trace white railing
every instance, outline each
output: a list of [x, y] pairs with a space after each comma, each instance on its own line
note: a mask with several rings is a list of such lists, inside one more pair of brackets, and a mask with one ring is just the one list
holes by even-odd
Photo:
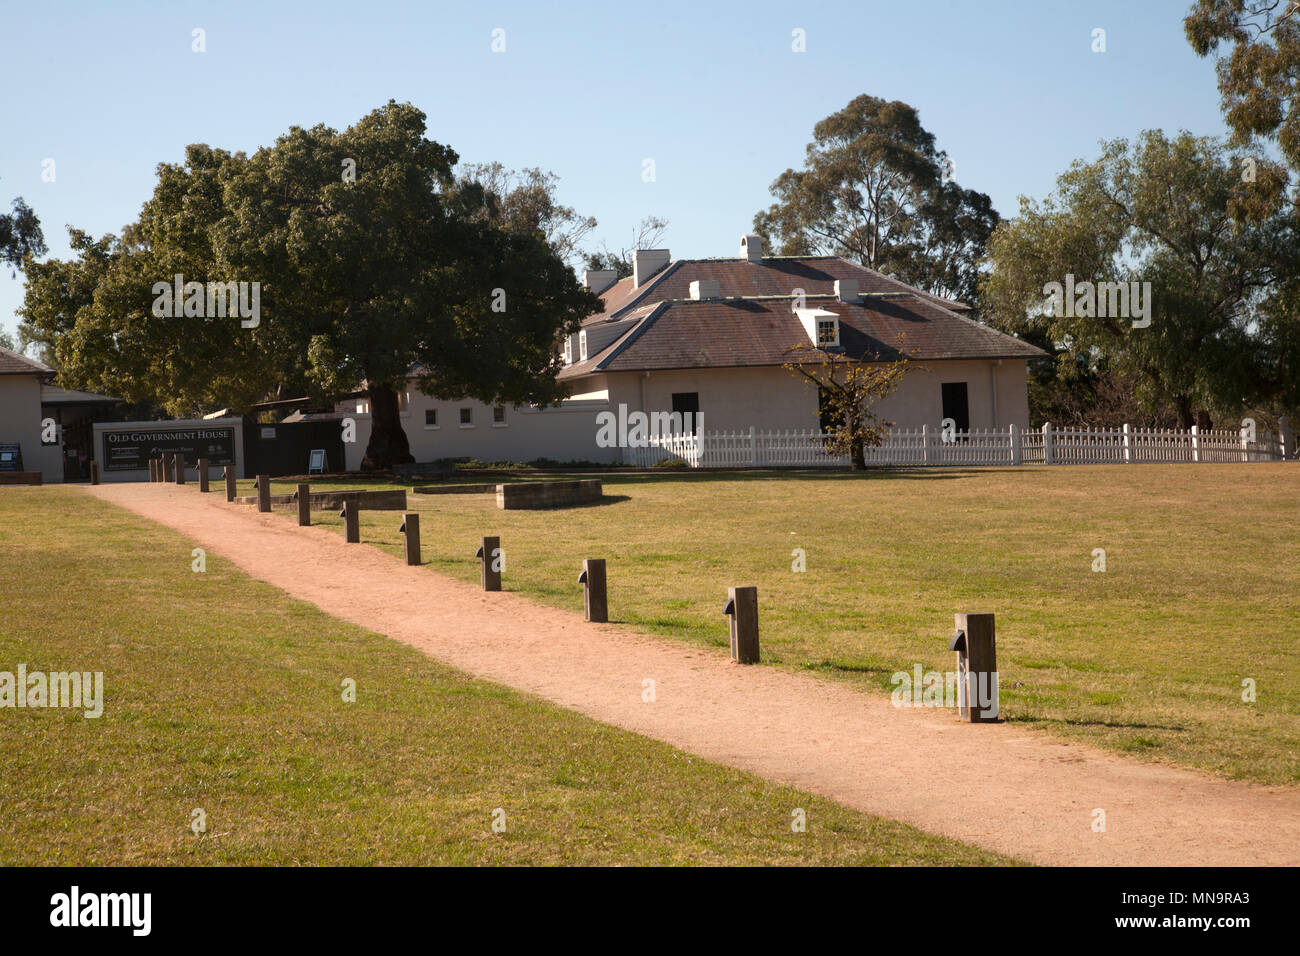
[[[1123, 428], [1063, 428], [1046, 424], [1040, 429], [979, 429], [946, 432], [936, 428], [892, 429], [883, 444], [863, 450], [866, 464], [881, 466], [973, 466], [977, 465], [1162, 463], [1167, 462], [1244, 462], [1277, 461], [1297, 456], [1288, 430], [1276, 438], [1269, 431], [1253, 442], [1234, 429], [1217, 431]], [[829, 436], [814, 430], [761, 431], [753, 427], [746, 431], [689, 433], [653, 436], [645, 446], [623, 449], [624, 463], [646, 468], [666, 461], [681, 461], [690, 467], [832, 467], [849, 465], [848, 456], [828, 453]]]

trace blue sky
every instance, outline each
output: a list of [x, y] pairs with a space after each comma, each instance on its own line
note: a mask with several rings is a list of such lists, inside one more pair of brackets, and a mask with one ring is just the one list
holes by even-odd
[[[413, 103], [427, 113], [430, 137], [455, 148], [463, 160], [541, 167], [560, 175], [559, 199], [600, 221], [594, 240], [627, 246], [635, 223], [651, 213], [671, 221], [664, 242], [676, 257], [734, 255], [777, 174], [800, 163], [814, 124], [862, 93], [908, 102], [954, 161], [958, 183], [988, 193], [1003, 216], [1015, 214], [1020, 194], [1041, 199], [1074, 159], [1096, 155], [1098, 141], [1157, 127], [1223, 135], [1212, 61], [1195, 57], [1182, 34], [1182, 20], [1192, 0], [1057, 0], [842, 2], [613, 3], [275, 2], [150, 2], [10, 3], [0, 13], [0, 53], [13, 91], [0, 102], [0, 203], [21, 195], [38, 212], [53, 256], [68, 255], [66, 223], [99, 235], [132, 221], [153, 189], [157, 163], [178, 161], [192, 141], [251, 152], [294, 125], [345, 127], [389, 98]], [[23, 281], [0, 276], [0, 326], [14, 331]], [[1106, 53], [1092, 52], [1094, 27], [1106, 30]], [[206, 32], [206, 53], [190, 50], [195, 27]], [[492, 53], [492, 30], [505, 30], [505, 53]], [[42, 182], [42, 161], [55, 159], [55, 182]], [[806, 31], [806, 53], [791, 50], [795, 29]], [[645, 158], [655, 161], [656, 181], [641, 179]]]

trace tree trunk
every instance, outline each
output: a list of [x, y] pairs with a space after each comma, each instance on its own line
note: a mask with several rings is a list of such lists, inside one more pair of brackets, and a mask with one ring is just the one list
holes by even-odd
[[362, 471], [387, 471], [397, 464], [413, 462], [408, 439], [401, 422], [396, 391], [388, 386], [372, 385], [368, 392], [371, 416], [371, 432], [365, 456], [361, 465]]
[[1187, 395], [1178, 395], [1174, 400], [1179, 422], [1179, 428], [1183, 430], [1189, 430], [1194, 423], [1195, 425], [1195, 419], [1190, 399]]

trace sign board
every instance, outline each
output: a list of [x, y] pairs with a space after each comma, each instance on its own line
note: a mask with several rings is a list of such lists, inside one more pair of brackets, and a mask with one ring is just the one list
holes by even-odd
[[155, 429], [103, 431], [103, 463], [104, 471], [147, 470], [149, 459], [182, 452], [186, 462], [192, 465], [202, 458], [207, 458], [211, 465], [235, 465], [235, 430], [230, 427], [192, 428], [170, 428], [161, 425]]
[[0, 443], [0, 472], [23, 472], [20, 443]]
[[263, 439], [276, 439], [276, 428], [273, 426], [262, 426], [260, 429], [260, 437]]
[[312, 449], [310, 452], [308, 474], [317, 473], [324, 473], [327, 467], [327, 457], [325, 449]]

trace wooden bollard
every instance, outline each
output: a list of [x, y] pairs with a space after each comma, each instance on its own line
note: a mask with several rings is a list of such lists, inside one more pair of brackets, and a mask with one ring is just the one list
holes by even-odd
[[175, 484], [180, 485], [185, 484], [185, 463], [183, 453], [177, 452], [174, 457], [174, 462]]
[[355, 499], [345, 499], [343, 508], [340, 513], [340, 517], [344, 518], [345, 526], [345, 538], [348, 543], [360, 543], [359, 526], [359, 509]]
[[100, 473], [99, 462], [96, 460], [90, 460], [90, 481], [92, 485], [99, 485], [101, 480]]
[[151, 483], [157, 481], [157, 459], [149, 459], [149, 480]]
[[269, 487], [269, 476], [265, 474], [256, 475], [256, 491], [257, 511], [266, 513], [271, 511]]
[[200, 458], [197, 465], [198, 473], [199, 489], [201, 493], [205, 493], [209, 492], [209, 460], [205, 458]]
[[173, 459], [163, 455], [160, 460], [162, 473], [162, 481], [166, 483], [171, 483], [173, 476]]
[[310, 526], [311, 522], [310, 511], [310, 495], [309, 484], [305, 483], [298, 483], [294, 497], [297, 502], [298, 512], [298, 522], [299, 526]]
[[487, 591], [501, 591], [501, 575], [503, 554], [500, 547], [500, 540], [498, 536], [486, 537], [481, 538], [482, 543], [475, 556], [481, 558], [482, 574], [482, 590]]
[[407, 565], [418, 566], [421, 562], [419, 523], [419, 513], [405, 513], [399, 532], [405, 535], [405, 560]]
[[732, 659], [741, 664], [754, 664], [760, 661], [758, 621], [757, 587], [728, 587], [728, 600], [723, 610], [724, 614], [730, 616], [730, 638]]
[[961, 718], [970, 722], [997, 722], [999, 710], [995, 636], [995, 615], [990, 613], [955, 613], [956, 632], [950, 642], [950, 649], [957, 652], [958, 678], [958, 705]]
[[585, 619], [589, 622], [608, 622], [606, 583], [606, 559], [584, 559], [583, 569], [577, 581], [584, 585], [584, 601]]
[[237, 491], [236, 480], [236, 470], [234, 465], [224, 466], [223, 473], [225, 484], [227, 502], [233, 502], [236, 496]]

